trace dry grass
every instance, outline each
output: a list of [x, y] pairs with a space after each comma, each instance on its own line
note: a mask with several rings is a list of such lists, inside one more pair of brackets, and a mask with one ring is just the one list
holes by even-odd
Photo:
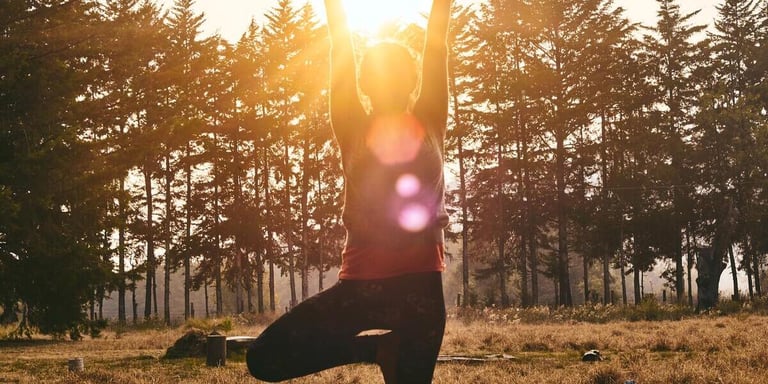
[[[637, 384], [768, 383], [768, 318], [753, 314], [726, 317], [687, 319], [681, 321], [549, 324], [498, 323], [450, 320], [441, 352], [447, 354], [476, 355], [503, 353], [512, 354], [517, 359], [478, 364], [440, 363], [435, 373], [434, 383], [572, 383], [596, 384], [622, 383], [633, 379]], [[206, 368], [203, 359], [163, 360], [162, 355], [185, 330], [178, 328], [162, 330], [105, 331], [102, 338], [77, 342], [40, 339], [18, 342], [0, 341], [0, 383], [256, 383], [248, 374], [242, 358], [229, 360], [225, 368]], [[378, 369], [371, 365], [355, 365], [335, 369], [292, 381], [296, 384], [321, 383], [382, 383]], [[588, 349], [600, 349], [607, 360], [599, 363], [582, 363], [579, 356]], [[67, 373], [67, 358], [84, 357], [86, 372], [79, 374]], [[228, 334], [256, 335], [262, 326], [235, 326]]]

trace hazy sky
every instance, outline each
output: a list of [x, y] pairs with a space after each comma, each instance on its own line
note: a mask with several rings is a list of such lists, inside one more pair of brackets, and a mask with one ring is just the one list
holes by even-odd
[[[197, 0], [195, 6], [198, 11], [205, 13], [206, 23], [206, 35], [219, 31], [224, 38], [235, 42], [245, 30], [252, 16], [259, 20], [266, 10], [276, 5], [278, 0]], [[652, 0], [615, 0], [615, 4], [626, 9], [626, 14], [631, 20], [647, 23], [653, 23], [657, 9], [656, 2]], [[696, 19], [697, 23], [710, 24], [716, 15], [715, 5], [720, 4], [723, 0], [680, 0], [679, 4], [684, 12], [690, 12], [698, 9], [702, 10]], [[416, 8], [420, 10], [427, 10], [430, 0], [409, 0], [402, 3], [407, 4], [417, 4]], [[369, 4], [391, 4], [393, 0], [346, 0], [347, 2], [360, 4], [364, 1]], [[311, 0], [319, 14], [323, 11], [322, 0]], [[160, 0], [161, 3], [172, 4], [174, 0]], [[302, 4], [304, 0], [294, 0], [294, 4]]]

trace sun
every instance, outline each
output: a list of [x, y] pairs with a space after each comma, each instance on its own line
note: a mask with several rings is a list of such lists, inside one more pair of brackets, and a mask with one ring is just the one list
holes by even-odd
[[415, 23], [422, 26], [426, 25], [426, 19], [423, 15], [428, 13], [431, 4], [431, 0], [342, 0], [347, 16], [348, 22], [350, 29], [356, 32], [364, 34], [372, 35], [379, 31], [383, 26], [392, 23]]

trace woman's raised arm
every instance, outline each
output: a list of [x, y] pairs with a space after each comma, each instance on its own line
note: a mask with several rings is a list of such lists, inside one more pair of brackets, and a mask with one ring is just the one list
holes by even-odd
[[361, 124], [365, 116], [365, 112], [360, 101], [357, 89], [357, 75], [354, 51], [345, 13], [340, 0], [325, 0], [328, 27], [331, 40], [330, 106], [331, 123], [343, 152], [351, 131], [363, 129], [357, 124]]
[[423, 54], [422, 73], [422, 83], [415, 109], [420, 113], [443, 134], [447, 120], [448, 104], [447, 36], [451, 10], [451, 0], [433, 0], [426, 33], [426, 40]]

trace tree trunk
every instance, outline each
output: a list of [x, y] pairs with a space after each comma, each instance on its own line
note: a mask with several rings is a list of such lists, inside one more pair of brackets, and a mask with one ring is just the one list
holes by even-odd
[[164, 284], [163, 295], [164, 299], [163, 310], [163, 314], [164, 323], [169, 327], [171, 322], [170, 315], [170, 285], [172, 261], [171, 258], [171, 221], [173, 217], [172, 208], [172, 175], [170, 167], [170, 152], [165, 157], [165, 212], [165, 242], [164, 246], [165, 250], [164, 265]]
[[[235, 230], [235, 271], [234, 275], [235, 301], [235, 313], [240, 314], [245, 313], [246, 290], [245, 286], [247, 277], [246, 273], [247, 267], [247, 253], [242, 243], [243, 241], [241, 229]], [[234, 138], [231, 144], [231, 150], [233, 154], [233, 161], [235, 166], [233, 178], [234, 188], [234, 207], [243, 207], [242, 193], [241, 166], [239, 147], [239, 139], [238, 130], [235, 130]], [[244, 218], [238, 213], [237, 218], [238, 227], [244, 224]]]
[[505, 308], [509, 306], [509, 297], [507, 293], [506, 283], [507, 278], [506, 267], [504, 257], [504, 249], [505, 249], [503, 240], [497, 240], [497, 247], [499, 256], [498, 263], [498, 269], [499, 283], [501, 306]]
[[222, 273], [221, 266], [222, 262], [221, 237], [220, 233], [219, 190], [219, 185], [214, 185], [214, 219], [215, 235], [214, 258], [214, 284], [216, 307], [216, 316], [220, 318], [223, 314], [223, 300]]
[[291, 234], [291, 209], [290, 180], [289, 157], [288, 145], [287, 142], [284, 146], [284, 160], [285, 174], [284, 176], [286, 185], [285, 188], [284, 201], [286, 212], [286, 236], [288, 264], [288, 270], [290, 290], [291, 299], [290, 300], [290, 309], [298, 305], [296, 292], [295, 271], [295, 261], [293, 237]]
[[118, 323], [125, 324], [127, 320], [126, 313], [126, 301], [125, 266], [126, 230], [126, 204], [124, 196], [126, 192], [125, 189], [125, 177], [121, 177], [119, 181], [119, 195], [118, 199], [119, 209], [118, 232], [118, 282], [117, 286], [118, 292]]
[[[521, 279], [520, 284], [520, 302], [522, 307], [528, 307], [530, 304], [528, 286], [528, 253], [530, 250], [528, 247], [530, 233], [528, 230], [528, 217], [529, 213], [527, 204], [528, 196], [527, 190], [530, 186], [526, 184], [527, 162], [527, 138], [525, 126], [521, 115], [522, 111], [518, 107], [517, 116], [517, 122], [519, 134], [517, 141], [518, 152], [517, 156], [521, 163], [518, 169], [517, 177], [521, 192], [518, 201], [520, 211], [523, 216], [518, 229], [519, 234], [519, 256], [520, 254], [519, 270]], [[518, 105], [522, 104], [522, 95], [519, 95], [517, 102]]]
[[243, 267], [241, 261], [240, 251], [236, 246], [235, 257], [235, 275], [234, 288], [235, 292], [234, 303], [234, 310], [235, 314], [243, 314], [243, 307], [244, 299], [242, 281], [242, 272]]
[[500, 135], [497, 131], [497, 138], [496, 148], [497, 146], [496, 192], [498, 212], [497, 231], [497, 253], [498, 259], [497, 259], [499, 282], [501, 307], [509, 307], [509, 299], [506, 286], [507, 282], [507, 276], [505, 254], [505, 225], [504, 221], [506, 220], [505, 213], [503, 182], [504, 173], [503, 168], [503, 150]]
[[589, 272], [589, 261], [586, 255], [582, 255], [583, 267], [583, 275], [584, 273], [583, 279], [584, 289], [583, 287], [584, 293], [584, 304], [588, 304], [590, 301], [590, 295]]
[[158, 320], [158, 309], [157, 288], [157, 272], [155, 267], [155, 270], [153, 274], [152, 283], [153, 306], [153, 317]]
[[[610, 185], [609, 179], [608, 156], [608, 125], [605, 111], [601, 112], [601, 141], [600, 145], [601, 151], [601, 175], [603, 188], [601, 189], [602, 203], [608, 202], [609, 197], [608, 193]], [[611, 302], [611, 290], [610, 261], [613, 254], [612, 245], [606, 245], [603, 243], [602, 271], [603, 279], [603, 304], [607, 304]]]
[[688, 298], [688, 305], [693, 308], [692, 281], [692, 273], [691, 275], [693, 264], [693, 258], [692, 253], [694, 248], [691, 243], [690, 228], [686, 232], [686, 244], [688, 249], [687, 254], [687, 276], [688, 292], [687, 290]]
[[[321, 229], [318, 241], [318, 263], [317, 267], [318, 273], [318, 292], [322, 292], [324, 289], [324, 259], [323, 257], [328, 239], [327, 231], [322, 228]], [[326, 204], [323, 192], [322, 183], [322, 169], [318, 170], [317, 185], [317, 201], [320, 206], [325, 206]], [[320, 155], [318, 150], [316, 147], [316, 159], [320, 159]]]
[[[264, 280], [264, 262], [268, 261], [271, 269], [275, 256], [272, 239], [274, 238], [271, 221], [266, 217], [265, 233], [266, 239], [264, 248], [264, 252], [266, 260], [262, 260], [257, 267], [257, 283], [259, 287], [260, 302], [259, 306], [261, 314], [265, 311], [264, 304], [263, 290]], [[263, 163], [262, 180], [264, 195], [264, 212], [271, 212], [272, 208], [271, 204], [270, 171], [270, 163], [269, 152], [265, 144], [262, 148]], [[275, 309], [274, 299], [274, 288], [273, 271], [270, 271], [269, 282], [269, 292], [270, 308], [273, 313]], [[258, 185], [258, 183], [253, 184]]]
[[629, 305], [628, 304], [628, 298], [626, 280], [626, 273], [624, 257], [625, 256], [621, 255], [619, 256], [622, 257], [620, 264], [621, 283], [622, 289], [622, 304], [625, 306]]
[[256, 266], [256, 270], [257, 308], [257, 312], [262, 315], [265, 311], [264, 288], [264, 261], [263, 257], [259, 254], [257, 254]]
[[133, 323], [135, 326], [138, 322], [138, 304], [136, 298], [136, 284], [135, 280], [132, 280], [131, 290], [132, 296], [132, 317]]
[[732, 244], [728, 246], [728, 254], [730, 262], [733, 285], [733, 294], [732, 299], [735, 301], [740, 301], [740, 292], [738, 282], [738, 275], [736, 262]]
[[324, 246], [324, 239], [319, 239], [318, 260], [318, 269], [317, 267], [318, 273], [318, 292], [322, 292], [324, 289], [324, 269], [323, 265], [324, 261], [323, 258]]
[[639, 305], [642, 299], [641, 284], [641, 273], [637, 265], [633, 266], [634, 300], [634, 305]]
[[530, 224], [529, 230], [531, 233], [529, 237], [529, 255], [531, 258], [530, 264], [531, 276], [531, 295], [530, 304], [533, 306], [537, 306], [539, 302], [538, 268], [538, 247], [535, 224]]
[[[264, 268], [264, 261], [268, 251], [269, 244], [268, 231], [264, 233], [263, 243], [259, 240], [255, 252], [255, 266], [256, 289], [257, 313], [264, 314], [264, 299], [263, 290]], [[253, 152], [253, 185], [256, 214], [255, 220], [259, 223], [264, 223], [264, 219], [261, 213], [264, 205], [261, 196], [261, 191], [269, 181], [267, 176], [260, 166], [260, 152], [256, 146]], [[260, 186], [260, 178], [264, 180], [264, 184]], [[258, 144], [255, 141], [254, 145]]]
[[567, 223], [568, 217], [566, 202], [566, 195], [565, 190], [566, 186], [565, 177], [565, 152], [564, 141], [562, 137], [557, 137], [556, 160], [556, 177], [557, 199], [556, 205], [558, 225], [558, 250], [559, 296], [561, 301], [560, 305], [569, 306], [573, 305], [570, 287]]
[[756, 293], [758, 297], [762, 297], [761, 282], [760, 256], [756, 255], [753, 255], [752, 260], [753, 266], [753, 270], [755, 278], [754, 280]]
[[555, 298], [555, 306], [559, 306], [562, 305], [560, 297], [559, 283], [558, 280], [558, 274], [554, 274], [553, 278], [554, 296], [555, 294], [554, 300]]
[[247, 301], [247, 306], [249, 314], [254, 312], [254, 308], [252, 299], [253, 297], [252, 280], [249, 275], [245, 282], [245, 286]]
[[611, 286], [610, 265], [611, 253], [606, 251], [602, 259], [603, 288], [603, 298], [602, 303], [606, 305], [611, 303]]
[[209, 296], [208, 291], [208, 285], [207, 280], [203, 285], [204, 293], [205, 313], [205, 315], [206, 319], [211, 317], [210, 316]]
[[308, 233], [309, 229], [307, 225], [309, 217], [308, 197], [309, 191], [309, 186], [308, 165], [310, 157], [309, 141], [305, 138], [303, 143], [302, 168], [300, 207], [301, 227], [301, 245], [302, 249], [301, 256], [301, 297], [302, 301], [306, 300], [309, 295], [309, 238]]
[[752, 257], [750, 252], [742, 252], [742, 265], [744, 268], [747, 279], [749, 300], [753, 300], [754, 296], [753, 276], [752, 269], [752, 264], [750, 258]]
[[153, 286], [155, 271], [154, 238], [153, 229], [153, 204], [152, 185], [150, 165], [145, 163], [143, 169], [146, 199], [146, 222], [147, 224], [145, 228], [146, 232], [146, 262], [147, 268], [146, 277], [144, 315], [145, 319], [149, 319], [152, 314], [152, 310]]
[[183, 257], [184, 277], [184, 316], [185, 320], [190, 319], [190, 311], [191, 301], [190, 297], [191, 287], [191, 256], [190, 251], [192, 239], [192, 215], [191, 210], [192, 192], [191, 163], [189, 160], [191, 156], [191, 145], [187, 141], [186, 148], [186, 156], [187, 160], [185, 167], [186, 182], [185, 233], [185, 241], [186, 245], [184, 251]]
[[215, 268], [215, 283], [214, 281], [215, 286], [216, 308], [216, 313], [217, 317], [221, 317], [224, 313], [223, 304], [223, 291], [221, 271], [221, 268], [218, 264]]
[[[459, 133], [457, 139], [457, 149], [459, 173], [459, 187], [461, 211], [461, 220], [462, 230], [461, 234], [462, 240], [462, 294], [463, 300], [461, 305], [467, 307], [470, 303], [469, 269], [470, 265], [468, 249], [469, 241], [469, 231], [468, 208], [466, 178], [465, 151], [463, 146], [464, 142], [465, 127], [462, 117], [462, 111], [460, 107], [459, 92], [451, 92], [454, 116], [455, 130]], [[453, 66], [449, 65], [449, 78], [452, 90], [457, 90], [457, 80]]]
[[697, 311], [707, 310], [716, 306], [719, 299], [719, 283], [722, 272], [726, 269], [727, 265], [724, 261], [725, 260], [724, 249], [717, 254], [714, 247], [707, 247], [699, 250], [697, 263], [696, 263], [698, 274], [696, 281], [698, 290], [698, 298]]
[[270, 258], [269, 265], [269, 279], [268, 283], [269, 287], [270, 309], [273, 314], [276, 310], [275, 282], [275, 277], [274, 262]]
[[463, 306], [467, 307], [470, 303], [470, 294], [469, 277], [470, 263], [468, 250], [469, 242], [469, 226], [468, 213], [467, 190], [466, 180], [465, 157], [463, 142], [463, 136], [458, 139], [459, 182], [461, 205], [461, 218], [462, 230], [461, 234], [462, 240], [462, 278]]

